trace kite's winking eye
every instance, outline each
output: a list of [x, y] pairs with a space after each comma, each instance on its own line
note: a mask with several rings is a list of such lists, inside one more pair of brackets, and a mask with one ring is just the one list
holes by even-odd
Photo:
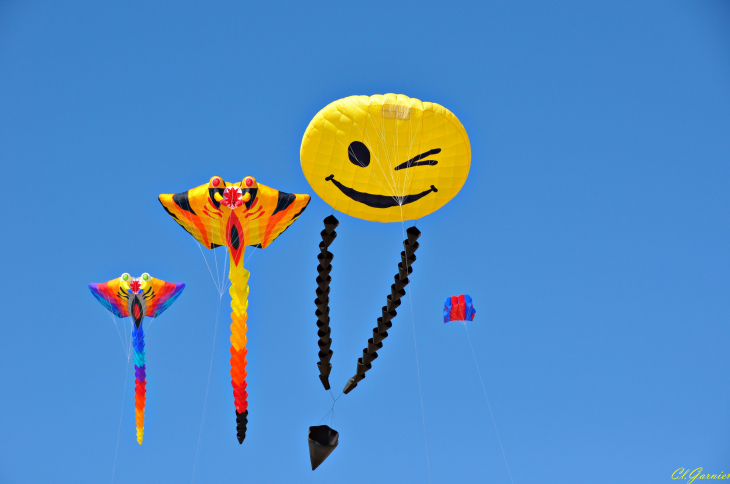
[[121, 277], [122, 280], [125, 281], [129, 281], [130, 279], [130, 275], [128, 273], [124, 273]]

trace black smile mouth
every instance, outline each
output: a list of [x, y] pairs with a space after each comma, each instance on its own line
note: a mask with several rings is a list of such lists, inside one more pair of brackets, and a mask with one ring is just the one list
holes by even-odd
[[354, 200], [374, 208], [387, 208], [405, 205], [416, 201], [426, 196], [432, 192], [438, 192], [437, 188], [433, 185], [427, 190], [417, 194], [411, 194], [401, 197], [377, 195], [361, 192], [345, 186], [334, 179], [334, 175], [330, 175], [324, 179], [330, 181], [345, 195]]

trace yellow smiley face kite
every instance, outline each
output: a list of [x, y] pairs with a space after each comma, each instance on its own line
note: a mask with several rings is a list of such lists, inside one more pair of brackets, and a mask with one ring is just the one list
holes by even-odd
[[418, 219], [439, 209], [454, 197], [462, 187], [469, 173], [471, 154], [470, 144], [466, 131], [455, 115], [439, 104], [422, 101], [402, 95], [387, 94], [370, 96], [352, 96], [333, 102], [320, 111], [310, 123], [304, 135], [300, 153], [302, 169], [310, 185], [321, 198], [335, 209], [354, 217], [377, 222], [392, 222]]

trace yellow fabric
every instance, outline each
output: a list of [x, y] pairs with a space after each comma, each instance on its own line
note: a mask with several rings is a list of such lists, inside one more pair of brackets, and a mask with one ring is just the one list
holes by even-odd
[[[219, 177], [212, 177], [210, 182], [186, 191], [187, 207], [182, 207], [174, 201], [174, 194], [162, 194], [158, 198], [171, 216], [184, 228], [207, 248], [213, 248], [212, 244], [231, 247], [227, 239], [231, 215], [236, 214], [237, 221], [241, 224], [243, 245], [254, 246], [260, 244], [264, 249], [285, 230], [300, 215], [310, 201], [310, 195], [292, 194], [295, 198], [292, 204], [275, 214], [279, 200], [279, 191], [254, 181], [252, 186], [248, 187], [241, 182], [233, 183], [225, 182]], [[245, 195], [256, 191], [250, 210], [240, 207], [234, 210], [215, 204], [211, 197], [212, 190], [223, 189], [228, 187], [237, 187], [242, 189]], [[216, 187], [213, 183], [214, 179], [220, 180]], [[215, 201], [219, 202], [222, 195], [218, 194]]]
[[250, 274], [243, 266], [243, 259], [236, 265], [232, 254], [231, 257], [231, 267], [229, 275], [231, 283], [230, 289], [232, 313], [231, 314], [232, 322], [230, 327], [231, 331], [231, 356], [230, 361], [231, 369], [230, 373], [234, 390], [234, 403], [238, 413], [245, 412], [248, 406], [245, 380], [247, 375], [246, 367], [247, 319], [248, 296], [249, 292], [248, 281]]
[[[370, 96], [353, 96], [333, 102], [320, 111], [310, 123], [304, 134], [300, 151], [301, 165], [306, 178], [317, 194], [336, 210], [361, 219], [380, 222], [391, 222], [418, 219], [439, 209], [454, 197], [462, 187], [469, 173], [471, 154], [470, 144], [466, 131], [454, 114], [442, 106], [402, 95], [386, 94]], [[352, 198], [327, 178], [332, 176], [343, 186], [363, 194], [390, 197], [396, 202], [396, 206], [381, 208], [373, 207]], [[353, 141], [364, 143], [371, 155], [368, 166], [360, 166], [348, 158], [348, 148]], [[429, 165], [423, 164], [397, 170], [393, 168], [417, 156], [439, 148], [439, 153], [426, 156], [419, 161], [436, 160], [437, 164]], [[432, 186], [436, 189], [414, 201], [409, 202], [408, 198], [428, 191]]]
[[137, 408], [135, 410], [136, 430], [137, 440], [140, 446], [143, 442], [144, 426], [144, 408]]
[[248, 295], [249, 291], [248, 282], [250, 272], [246, 270], [241, 262], [239, 266], [235, 266], [231, 259], [231, 269], [229, 275], [231, 285], [229, 290], [232, 300], [231, 305], [232, 311], [231, 315], [232, 319], [230, 340], [232, 345], [235, 350], [239, 351], [245, 347], [247, 340], [246, 334], [247, 328], [247, 317]]

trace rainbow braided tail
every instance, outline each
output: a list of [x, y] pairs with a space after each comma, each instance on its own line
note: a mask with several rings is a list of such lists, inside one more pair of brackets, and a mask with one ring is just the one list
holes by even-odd
[[134, 353], [135, 375], [135, 410], [137, 440], [141, 446], [143, 440], [144, 426], [144, 416], [146, 397], [146, 366], [144, 333], [141, 322], [139, 327], [132, 326], [132, 341]]

